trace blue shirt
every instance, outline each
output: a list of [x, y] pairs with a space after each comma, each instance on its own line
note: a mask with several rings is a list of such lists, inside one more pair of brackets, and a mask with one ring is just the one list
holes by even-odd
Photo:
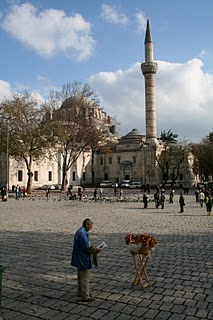
[[75, 234], [74, 241], [72, 256], [71, 264], [81, 270], [88, 270], [92, 268], [92, 265], [90, 256], [89, 251], [88, 252], [89, 246], [88, 233], [83, 226], [79, 228]]

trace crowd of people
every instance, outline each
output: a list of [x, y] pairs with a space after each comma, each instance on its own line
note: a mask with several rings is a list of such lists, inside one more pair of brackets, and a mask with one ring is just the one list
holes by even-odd
[[200, 207], [203, 208], [205, 204], [206, 208], [207, 214], [209, 217], [211, 214], [213, 202], [213, 190], [206, 188], [202, 188], [204, 189], [197, 189], [195, 192], [195, 198], [197, 203], [199, 203]]

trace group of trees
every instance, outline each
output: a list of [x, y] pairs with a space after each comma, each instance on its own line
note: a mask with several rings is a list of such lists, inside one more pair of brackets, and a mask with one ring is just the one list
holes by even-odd
[[[63, 157], [58, 163], [62, 172], [62, 189], [64, 188], [67, 177], [67, 172], [80, 155], [86, 148], [90, 148], [94, 151], [97, 148], [104, 148], [107, 144], [107, 134], [108, 130], [114, 130], [116, 120], [109, 117], [103, 117], [102, 112], [97, 97], [88, 84], [83, 86], [79, 83], [75, 82], [71, 84], [64, 85], [60, 91], [51, 92], [48, 101], [39, 101], [35, 95], [25, 92], [22, 94], [15, 94], [12, 99], [3, 101], [0, 105], [0, 152], [6, 152], [17, 161], [24, 162], [27, 168], [28, 176], [27, 191], [30, 192], [32, 187], [33, 167], [33, 162], [37, 162], [41, 161], [45, 158], [53, 159], [58, 161], [58, 153]], [[96, 110], [99, 110], [100, 114], [96, 115]], [[9, 132], [9, 140], [6, 133]]]
[[209, 135], [204, 138], [203, 138], [201, 142], [196, 144], [192, 144], [191, 149], [194, 156], [194, 162], [193, 167], [194, 173], [200, 175], [204, 181], [208, 181], [209, 177], [213, 177], [213, 132], [210, 132]]
[[160, 139], [161, 141], [161, 145], [162, 149], [159, 155], [157, 156], [156, 160], [161, 171], [163, 179], [163, 186], [168, 182], [166, 181], [171, 180], [173, 186], [174, 182], [178, 179], [180, 173], [181, 167], [181, 165], [185, 159], [187, 159], [189, 152], [189, 148], [185, 141], [181, 142], [177, 140], [178, 136], [178, 134], [173, 133], [170, 128], [169, 132], [163, 131], [161, 133]]
[[210, 132], [208, 136], [204, 138], [200, 143], [188, 143], [185, 141], [178, 141], [178, 134], [173, 133], [170, 128], [169, 132], [162, 131], [161, 134], [160, 139], [162, 143], [162, 149], [161, 153], [157, 156], [156, 160], [162, 173], [163, 181], [164, 186], [168, 180], [172, 180], [172, 186], [178, 178], [180, 173], [183, 170], [182, 165], [184, 160], [188, 159], [189, 155], [193, 155], [192, 168], [194, 174], [200, 177], [200, 180], [207, 181], [213, 177], [213, 132]]

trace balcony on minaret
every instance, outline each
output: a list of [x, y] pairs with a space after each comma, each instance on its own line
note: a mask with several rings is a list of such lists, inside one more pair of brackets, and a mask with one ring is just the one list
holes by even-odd
[[141, 70], [143, 74], [143, 75], [150, 74], [156, 74], [158, 68], [158, 64], [155, 62], [144, 62], [146, 63], [142, 63], [141, 66]]

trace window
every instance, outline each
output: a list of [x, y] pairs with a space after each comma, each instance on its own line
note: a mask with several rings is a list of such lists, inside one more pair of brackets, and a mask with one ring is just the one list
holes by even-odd
[[86, 179], [86, 172], [83, 172], [83, 180], [85, 183]]
[[179, 175], [179, 180], [183, 180], [183, 174], [181, 172]]
[[104, 180], [108, 180], [108, 173], [105, 173], [104, 176]]
[[120, 159], [120, 157], [116, 158], [118, 159], [118, 164], [120, 164], [121, 157]]
[[23, 174], [22, 170], [18, 170], [18, 181], [23, 181]]
[[133, 159], [133, 163], [136, 163], [136, 157], [134, 155]]
[[38, 171], [34, 171], [34, 181], [38, 181]]
[[48, 174], [48, 181], [52, 181], [52, 171], [49, 171]]
[[112, 158], [110, 156], [109, 160], [109, 164], [112, 164]]
[[75, 171], [73, 171], [72, 174], [72, 180], [75, 181]]
[[101, 156], [100, 161], [101, 166], [103, 163], [103, 158]]

